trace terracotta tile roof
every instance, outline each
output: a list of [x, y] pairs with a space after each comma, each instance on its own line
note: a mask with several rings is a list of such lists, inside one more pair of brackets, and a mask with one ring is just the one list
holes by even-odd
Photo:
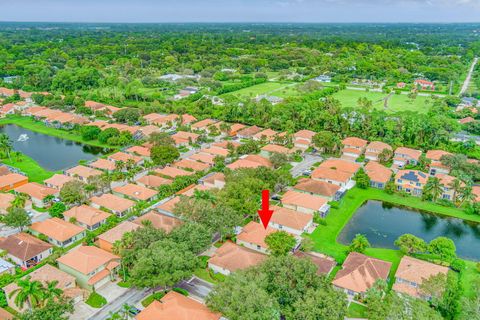
[[0, 177], [3, 176], [4, 176], [11, 173], [8, 167], [4, 166], [0, 166]]
[[239, 136], [246, 137], [251, 137], [258, 133], [258, 132], [262, 131], [262, 128], [256, 126], [252, 126], [243, 129], [239, 131], [238, 131], [237, 135]]
[[207, 170], [210, 166], [207, 164], [192, 160], [187, 159], [183, 159], [173, 163], [172, 166], [181, 168], [182, 169], [190, 169], [196, 172]]
[[158, 206], [157, 205], [157, 210], [162, 211], [169, 213], [173, 213], [173, 211], [176, 205], [180, 200], [181, 199], [179, 196], [175, 196], [174, 198], [168, 200], [162, 204]]
[[0, 193], [0, 209], [6, 210], [7, 209], [11, 206], [11, 202], [15, 199], [15, 195], [10, 193]]
[[128, 153], [145, 157], [150, 157], [150, 149], [140, 146], [133, 146], [125, 150]]
[[102, 159], [101, 158], [89, 164], [89, 166], [98, 169], [103, 170], [112, 171], [116, 169], [116, 167], [115, 162], [104, 159]]
[[33, 198], [40, 199], [40, 200], [50, 195], [54, 195], [58, 194], [59, 191], [55, 189], [44, 186], [35, 182], [30, 182], [14, 189], [16, 193], [17, 192], [20, 193], [24, 193], [28, 195]]
[[[421, 285], [425, 279], [429, 278], [440, 273], [447, 275], [449, 269], [447, 267], [441, 266], [428, 262], [413, 258], [408, 256], [404, 256], [401, 260], [395, 275], [396, 278], [400, 278], [416, 284]], [[395, 283], [393, 286], [393, 290], [413, 295], [414, 296], [420, 296], [419, 288], [414, 289], [410, 291], [407, 287], [414, 288], [410, 286], [402, 286], [401, 283]]]
[[179, 143], [183, 143], [190, 142], [190, 139], [193, 143], [194, 142], [198, 139], [200, 135], [195, 133], [188, 132], [182, 131], [178, 131], [173, 135], [171, 136], [177, 144]]
[[13, 314], [12, 314], [3, 308], [0, 307], [0, 319], [3, 320], [10, 320], [14, 319], [14, 318]]
[[144, 116], [142, 117], [148, 122], [152, 122], [156, 120], [162, 119], [164, 116], [160, 114], [156, 113], [152, 113]]
[[36, 222], [31, 225], [30, 228], [32, 230], [45, 235], [50, 238], [54, 239], [58, 241], [63, 242], [85, 231], [85, 229], [81, 227], [71, 223], [55, 217], [40, 222]]
[[207, 261], [211, 264], [233, 272], [238, 270], [242, 270], [250, 267], [255, 266], [263, 262], [267, 257], [266, 255], [244, 247], [236, 244], [230, 241], [226, 241], [221, 247], [216, 250], [212, 257]]
[[470, 117], [466, 117], [459, 120], [457, 121], [461, 124], [466, 124], [477, 121], [472, 117], [468, 116]]
[[209, 119], [205, 119], [191, 125], [191, 127], [193, 130], [204, 129], [211, 125], [216, 123], [217, 121], [218, 120]]
[[94, 246], [79, 246], [57, 259], [57, 262], [61, 263], [85, 275], [86, 275], [102, 266], [106, 265], [112, 260], [120, 259], [121, 258], [104, 250], [98, 248]]
[[0, 188], [4, 188], [18, 183], [21, 182], [28, 182], [28, 177], [15, 173], [11, 173], [4, 175], [0, 176]]
[[11, 255], [18, 258], [22, 261], [28, 260], [53, 247], [51, 245], [33, 236], [26, 233], [18, 233], [7, 237], [0, 241], [0, 249], [7, 251]]
[[197, 119], [197, 118], [189, 114], [184, 114], [180, 117], [182, 117], [182, 124], [186, 125], [187, 124], [191, 123], [198, 120]]
[[272, 153], [288, 154], [292, 153], [292, 150], [287, 148], [283, 146], [273, 144], [269, 144], [261, 148], [262, 151], [264, 151]]
[[269, 159], [266, 158], [259, 155], [248, 155], [243, 158], [244, 159], [250, 161], [256, 162], [263, 166], [271, 168], [272, 166], [272, 164]]
[[211, 154], [215, 156], [217, 156], [216, 155], [224, 157], [227, 157], [229, 152], [228, 149], [223, 148], [219, 147], [209, 147], [211, 148], [202, 149], [198, 152], [201, 153]]
[[317, 267], [317, 274], [322, 275], [324, 275], [329, 274], [336, 265], [336, 261], [332, 258], [326, 257], [320, 254], [313, 252], [304, 252], [299, 250], [294, 253], [295, 258], [296, 257], [302, 259], [308, 259], [314, 263]]
[[206, 164], [213, 165], [214, 163], [215, 155], [202, 153], [196, 153], [191, 156], [187, 159], [198, 161], [199, 161]]
[[210, 189], [209, 187], [202, 185], [193, 184], [177, 192], [176, 195], [182, 195], [188, 197], [192, 197], [194, 194], [196, 190], [201, 191], [206, 191]]
[[417, 183], [417, 182], [422, 184], [422, 185], [426, 183], [428, 179], [428, 175], [426, 173], [416, 170], [399, 170], [395, 176], [395, 180], [401, 179], [402, 180], [411, 181]]
[[338, 271], [332, 283], [333, 284], [338, 287], [348, 289], [356, 292], [363, 293], [373, 286], [376, 280], [381, 279], [387, 279], [392, 264], [389, 262], [369, 257], [365, 255], [356, 252], [352, 252], [347, 257], [343, 264], [342, 269]]
[[233, 170], [235, 170], [245, 168], [257, 168], [262, 166], [261, 164], [257, 162], [251, 161], [244, 159], [240, 159], [226, 166], [230, 169]]
[[238, 240], [253, 244], [258, 245], [263, 248], [268, 248], [268, 247], [264, 240], [268, 235], [272, 233], [277, 232], [277, 230], [270, 227], [265, 228], [259, 223], [252, 221], [247, 224], [247, 225], [243, 227], [242, 231], [237, 237], [237, 242]]
[[[446, 187], [449, 187], [454, 180], [458, 178], [445, 174], [437, 174], [436, 176], [440, 181], [441, 184]], [[464, 186], [464, 184], [465, 183], [461, 182], [461, 185]]]
[[301, 178], [298, 182], [293, 188], [299, 190], [320, 195], [328, 197], [332, 197], [339, 191], [341, 187], [337, 185], [321, 181], [305, 178]]
[[353, 174], [351, 173], [337, 170], [323, 167], [318, 167], [312, 172], [311, 177], [314, 179], [318, 179], [334, 181], [345, 183], [347, 183], [353, 176]]
[[113, 154], [109, 156], [108, 155], [108, 159], [112, 161], [121, 161], [126, 163], [127, 161], [132, 160], [133, 160], [133, 162], [137, 164], [142, 161], [143, 161], [142, 157], [126, 153], [122, 152], [117, 152]]
[[44, 184], [52, 185], [54, 187], [58, 189], [61, 189], [65, 183], [75, 180], [72, 177], [61, 174], [54, 174], [51, 178], [44, 180]]
[[66, 170], [66, 174], [73, 176], [78, 176], [82, 178], [87, 179], [93, 176], [101, 175], [103, 171], [101, 171], [81, 165], [76, 166], [70, 169]]
[[473, 194], [476, 196], [475, 201], [479, 202], [480, 200], [480, 186], [473, 186], [472, 189]]
[[316, 132], [309, 130], [300, 130], [294, 134], [294, 138], [298, 139], [299, 138], [304, 139], [310, 141], [316, 134]]
[[156, 126], [152, 125], [146, 125], [148, 126], [144, 126], [140, 127], [139, 131], [143, 134], [143, 136], [147, 137], [157, 132], [161, 132], [160, 128]]
[[183, 223], [180, 219], [155, 212], [156, 211], [151, 211], [141, 216], [134, 220], [133, 223], [141, 225], [143, 221], [150, 221], [154, 228], [163, 230], [167, 233], [169, 233], [175, 228], [183, 224]]
[[344, 153], [351, 153], [355, 154], [360, 155], [362, 154], [362, 150], [357, 149], [353, 148], [343, 148], [342, 151]]
[[237, 123], [233, 123], [230, 128], [230, 135], [235, 134], [240, 130], [244, 129], [246, 126], [243, 124]]
[[270, 140], [278, 134], [278, 132], [274, 130], [270, 129], [266, 129], [264, 130], [259, 132], [253, 135], [253, 138], [259, 140], [263, 138], [267, 140]]
[[225, 176], [223, 173], [219, 172], [215, 172], [215, 173], [207, 175], [204, 179], [203, 178], [204, 183], [208, 183], [213, 184], [215, 183], [215, 181], [225, 182]]
[[274, 212], [270, 221], [277, 224], [291, 228], [297, 230], [302, 230], [308, 226], [313, 220], [313, 215], [304, 213], [301, 213], [297, 211], [282, 207], [272, 206], [271, 208]]
[[344, 146], [358, 147], [356, 148], [363, 148], [367, 146], [368, 141], [365, 140], [360, 138], [354, 137], [348, 137], [341, 141]]
[[120, 197], [109, 193], [106, 193], [100, 196], [95, 196], [90, 199], [91, 202], [98, 205], [98, 206], [108, 208], [106, 209], [112, 210], [118, 212], [123, 212], [135, 206], [135, 202], [131, 200]]
[[217, 142], [212, 144], [213, 147], [217, 147], [225, 149], [228, 149], [228, 145], [232, 145], [234, 147], [232, 148], [237, 148], [241, 145], [239, 142], [227, 140], [222, 140], [224, 141]]
[[111, 215], [104, 211], [91, 207], [87, 205], [82, 205], [80, 206], [73, 207], [62, 214], [67, 218], [74, 218], [80, 223], [90, 226], [92, 226], [105, 220]]
[[327, 160], [323, 162], [319, 165], [319, 168], [328, 168], [349, 173], [354, 174], [359, 170], [361, 166], [359, 164], [345, 160], [332, 158]]
[[136, 320], [168, 319], [183, 320], [219, 320], [221, 316], [220, 314], [212, 312], [204, 305], [190, 298], [184, 296], [174, 291], [170, 291], [159, 301], [154, 301], [146, 308], [136, 316]]
[[169, 177], [174, 178], [178, 176], [189, 176], [194, 174], [194, 172], [192, 172], [169, 166], [167, 166], [161, 169], [155, 169], [154, 172], [159, 175]]
[[392, 171], [388, 168], [374, 161], [369, 161], [365, 167], [364, 166], [365, 171], [371, 180], [376, 182], [387, 183], [390, 179], [392, 175]]
[[157, 195], [158, 193], [157, 191], [144, 187], [134, 184], [129, 183], [123, 186], [117, 187], [112, 190], [115, 192], [120, 193], [135, 199], [140, 200], [147, 200]]
[[[25, 276], [21, 278], [24, 279], [28, 276], [31, 277], [30, 281], [38, 281], [45, 285], [49, 282], [56, 281], [58, 282], [56, 287], [63, 290], [75, 284], [75, 277], [49, 264], [46, 264]], [[19, 288], [16, 283], [12, 283], [2, 288], [8, 296], [12, 292]]]
[[440, 150], [428, 150], [426, 154], [426, 158], [432, 160], [437, 160], [437, 161], [441, 160], [441, 157], [445, 155], [452, 155], [451, 153], [446, 151]]
[[164, 178], [154, 175], [145, 175], [147, 176], [143, 176], [137, 180], [136, 181], [136, 182], [144, 185], [150, 188], [157, 188], [163, 185], [171, 184], [173, 181], [169, 179]]
[[124, 221], [113, 228], [99, 235], [98, 238], [109, 243], [113, 245], [116, 241], [120, 241], [125, 233], [133, 231], [141, 227], [140, 225], [129, 221]]
[[401, 155], [406, 155], [411, 158], [418, 160], [422, 154], [422, 151], [405, 147], [400, 147], [395, 150], [395, 156], [396, 158], [400, 156]]
[[281, 202], [284, 204], [288, 204], [293, 205], [298, 207], [302, 207], [314, 210], [318, 210], [327, 203], [327, 200], [319, 196], [312, 195], [300, 192], [289, 190], [283, 196]]

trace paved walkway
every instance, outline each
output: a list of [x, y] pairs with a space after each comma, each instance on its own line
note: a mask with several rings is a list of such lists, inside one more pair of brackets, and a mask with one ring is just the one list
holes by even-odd
[[466, 78], [464, 82], [460, 91], [459, 96], [462, 96], [467, 91], [476, 65], [478, 61], [478, 60], [477, 56], [473, 61], [470, 68]]

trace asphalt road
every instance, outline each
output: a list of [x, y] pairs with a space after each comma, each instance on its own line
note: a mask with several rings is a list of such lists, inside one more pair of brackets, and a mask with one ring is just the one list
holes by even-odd
[[122, 295], [113, 301], [109, 303], [95, 314], [88, 319], [91, 320], [104, 320], [110, 318], [111, 314], [121, 310], [124, 304], [134, 305], [139, 302], [152, 293], [153, 293], [153, 289], [147, 289], [139, 290], [131, 288]]
[[322, 157], [317, 155], [306, 154], [304, 157], [303, 161], [299, 163], [294, 167], [290, 170], [290, 172], [294, 178], [302, 175], [303, 171], [308, 170], [316, 163], [322, 161]]
[[194, 276], [189, 280], [185, 280], [180, 283], [176, 286], [187, 290], [192, 297], [198, 299], [196, 300], [204, 301], [213, 288], [213, 284], [209, 283]]

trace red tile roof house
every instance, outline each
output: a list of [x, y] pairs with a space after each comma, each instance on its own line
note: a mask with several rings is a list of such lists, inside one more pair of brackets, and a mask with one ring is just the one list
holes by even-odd
[[261, 131], [262, 131], [262, 128], [256, 126], [252, 126], [239, 130], [237, 133], [237, 137], [239, 138], [246, 139], [251, 138], [256, 134]]
[[365, 173], [369, 176], [370, 180], [370, 186], [375, 188], [384, 189], [387, 183], [391, 180], [392, 176], [392, 171], [388, 168], [374, 161], [370, 161], [364, 166]]
[[177, 168], [176, 168], [169, 166], [165, 166], [167, 167], [156, 169], [154, 170], [155, 174], [161, 176], [174, 179], [175, 178], [179, 176], [189, 176], [195, 174], [194, 172], [184, 170]]
[[326, 217], [330, 209], [330, 205], [328, 204], [326, 199], [319, 196], [304, 193], [290, 190], [283, 195], [281, 201], [284, 207], [290, 209], [300, 212], [304, 214], [309, 214], [313, 215], [317, 213], [322, 217]]
[[101, 171], [81, 165], [68, 169], [63, 173], [68, 176], [73, 177], [85, 183], [88, 183], [90, 177], [102, 175], [102, 171]]
[[76, 224], [88, 230], [92, 231], [97, 229], [105, 223], [110, 214], [106, 212], [87, 205], [82, 205], [73, 207], [63, 213], [65, 221], [70, 221], [74, 220]]
[[273, 144], [269, 144], [261, 148], [260, 155], [261, 155], [268, 158], [272, 156], [273, 154], [277, 153], [282, 154], [289, 155], [294, 151], [283, 146]]
[[175, 216], [174, 212], [173, 212], [176, 205], [181, 200], [180, 196], [174, 196], [162, 200], [160, 204], [156, 207], [156, 210], [160, 213], [170, 216]]
[[377, 141], [373, 141], [367, 145], [365, 153], [365, 158], [372, 161], [379, 161], [379, 160], [378, 156], [386, 149], [392, 151], [393, 151], [392, 147], [389, 145], [383, 142]]
[[252, 168], [265, 167], [272, 168], [272, 166], [271, 162], [267, 159], [259, 155], [247, 155], [242, 157], [236, 161], [226, 166], [230, 169], [233, 170], [244, 168]]
[[112, 172], [116, 169], [116, 165], [115, 162], [110, 161], [106, 159], [99, 158], [99, 159], [88, 164], [88, 166], [94, 168], [94, 169], [98, 169], [103, 171]]
[[331, 184], [323, 181], [319, 181], [307, 178], [301, 178], [298, 182], [293, 188], [296, 191], [306, 193], [312, 195], [316, 195], [324, 198], [328, 201], [335, 201], [340, 199], [343, 194], [340, 189], [342, 188], [335, 184]]
[[44, 199], [50, 196], [55, 196], [55, 197], [59, 195], [59, 190], [55, 189], [39, 184], [35, 182], [30, 182], [14, 189], [15, 193], [23, 193], [27, 194], [34, 205], [40, 208], [42, 208], [45, 206]]
[[226, 241], [220, 248], [219, 247], [208, 261], [208, 266], [216, 273], [220, 273], [227, 276], [238, 270], [242, 270], [261, 264], [267, 257], [266, 255], [244, 247], [229, 241]]
[[168, 234], [174, 229], [182, 225], [183, 221], [175, 217], [169, 216], [153, 210], [143, 215], [142, 215], [134, 220], [133, 223], [143, 226], [146, 221], [150, 222], [152, 226], [156, 229], [160, 229], [164, 231]]
[[150, 157], [151, 153], [149, 148], [141, 146], [133, 146], [125, 150], [125, 152], [135, 156], [139, 156], [146, 160], [150, 159]]
[[200, 171], [204, 171], [210, 168], [210, 165], [200, 162], [194, 160], [186, 159], [182, 159], [171, 164], [173, 165], [171, 166], [175, 167], [189, 171], [200, 172]]
[[135, 182], [139, 185], [143, 187], [155, 189], [163, 185], [167, 185], [172, 183], [173, 181], [169, 179], [164, 178], [154, 175], [145, 175], [136, 180]]
[[406, 165], [417, 165], [420, 157], [422, 155], [422, 151], [414, 149], [404, 147], [400, 147], [395, 150], [394, 157], [394, 165], [400, 168], [404, 167]]
[[0, 240], [0, 250], [5, 251], [6, 253], [6, 257], [11, 260], [17, 265], [23, 269], [27, 269], [36, 265], [43, 260], [51, 255], [53, 251], [52, 245], [26, 233], [18, 233], [7, 237]]
[[302, 150], [305, 150], [312, 146], [313, 141], [313, 137], [317, 134], [313, 131], [307, 130], [300, 130], [293, 135], [294, 141], [294, 146]]
[[7, 174], [0, 176], [0, 191], [2, 191], [7, 192], [24, 185], [28, 184], [28, 177], [25, 176], [17, 173], [7, 173]]
[[474, 118], [469, 116], [470, 117], [466, 117], [459, 120], [457, 121], [461, 124], [466, 124], [471, 123], [477, 121]]
[[317, 267], [317, 275], [323, 275], [328, 276], [336, 265], [338, 263], [332, 258], [316, 252], [305, 252], [298, 250], [294, 254], [294, 256], [300, 259], [308, 259], [314, 263]]
[[78, 285], [83, 288], [90, 290], [96, 290], [111, 281], [114, 280], [120, 263], [120, 257], [94, 246], [81, 246], [74, 249], [57, 259], [59, 269], [75, 277]]
[[216, 156], [212, 154], [202, 153], [204, 152], [201, 152], [193, 154], [187, 159], [197, 161], [212, 166], [215, 164], [215, 158]]
[[178, 131], [174, 135], [170, 136], [174, 139], [176, 145], [179, 146], [186, 146], [192, 143], [196, 143], [196, 142], [200, 136], [199, 134], [188, 132], [182, 131]]
[[300, 236], [305, 232], [309, 233], [311, 228], [313, 224], [313, 214], [303, 213], [284, 207], [273, 206], [271, 208], [274, 212], [271, 219], [269, 223], [269, 227], [292, 234]]
[[427, 80], [421, 79], [417, 79], [414, 81], [414, 85], [418, 87], [422, 90], [430, 90], [434, 91], [435, 90], [435, 86], [433, 82]]
[[392, 264], [389, 262], [373, 258], [367, 256], [356, 252], [352, 252], [347, 257], [342, 266], [342, 269], [338, 271], [332, 283], [337, 288], [344, 291], [351, 299], [357, 295], [364, 295], [368, 289], [370, 289], [374, 284], [376, 280], [380, 279], [387, 280]]
[[222, 189], [225, 185], [225, 175], [222, 173], [216, 172], [212, 172], [203, 177], [199, 180], [199, 184], [200, 184], [209, 188], [213, 188]]
[[[444, 174], [437, 174], [436, 176], [440, 181], [441, 186], [442, 190], [442, 195], [441, 193], [440, 198], [448, 200], [453, 200], [454, 196], [455, 196], [455, 192], [451, 187], [451, 185], [456, 178], [452, 176]], [[461, 187], [463, 187], [466, 185], [462, 182], [460, 183]], [[457, 198], [458, 196], [458, 191], [457, 193]]]
[[316, 180], [338, 185], [344, 188], [348, 189], [353, 187], [355, 183], [353, 180], [355, 173], [359, 170], [361, 166], [356, 163], [341, 159], [328, 159], [319, 165], [312, 173], [311, 177]]
[[[7, 214], [7, 210], [11, 207], [12, 203], [15, 199], [16, 198], [14, 194], [10, 193], [0, 193], [0, 214], [3, 215]], [[23, 208], [28, 211], [32, 209], [32, 205], [31, 201], [27, 200], [26, 200]]]
[[343, 147], [342, 152], [343, 156], [344, 156], [349, 159], [355, 160], [356, 159], [364, 152], [367, 145], [368, 141], [365, 140], [360, 138], [354, 137], [346, 137], [342, 142]]
[[135, 203], [134, 201], [117, 196], [112, 194], [106, 193], [102, 195], [90, 198], [90, 206], [97, 209], [106, 209], [119, 217], [122, 217], [133, 210]]
[[277, 131], [270, 129], [265, 129], [259, 132], [258, 132], [252, 136], [253, 140], [258, 141], [263, 140], [269, 142], [273, 141], [273, 140], [278, 133]]
[[396, 292], [409, 295], [416, 298], [423, 298], [428, 300], [430, 298], [421, 292], [420, 287], [424, 281], [439, 274], [443, 274], [447, 275], [449, 269], [446, 267], [437, 265], [432, 263], [406, 256], [405, 255], [401, 260], [395, 275], [395, 282], [392, 289]]
[[453, 155], [449, 152], [448, 152], [441, 150], [429, 150], [426, 154], [426, 158], [430, 160], [431, 162], [429, 166], [429, 174], [433, 176], [437, 174], [449, 174], [450, 172], [450, 168], [442, 164], [441, 160], [443, 156]]
[[101, 234], [97, 238], [97, 243], [100, 248], [104, 250], [113, 253], [113, 247], [116, 241], [120, 241], [125, 233], [131, 232], [138, 229], [142, 227], [141, 225], [128, 221], [124, 221], [113, 228]]
[[117, 152], [113, 154], [112, 154], [107, 158], [108, 160], [116, 163], [119, 162], [127, 163], [128, 161], [132, 161], [136, 165], [141, 165], [144, 163], [144, 159], [140, 156], [133, 155], [128, 153], [121, 152]]
[[41, 234], [45, 235], [50, 243], [57, 246], [61, 247], [65, 247], [85, 237], [86, 233], [85, 229], [81, 227], [58, 218], [54, 217], [40, 222], [36, 222], [31, 225], [30, 229], [33, 234], [37, 236]]
[[423, 189], [428, 180], [428, 176], [426, 173], [416, 170], [399, 170], [395, 176], [395, 184], [398, 191], [403, 191], [409, 194], [416, 196], [422, 196]]
[[151, 201], [157, 198], [158, 193], [157, 191], [134, 184], [129, 183], [123, 186], [117, 187], [112, 190], [114, 194], [121, 196], [128, 199], [128, 198], [132, 199], [136, 201]]
[[73, 179], [75, 178], [61, 174], [54, 174], [51, 178], [44, 180], [44, 183], [47, 187], [59, 190], [62, 188], [65, 183], [75, 180]]
[[191, 129], [194, 131], [201, 131], [208, 132], [208, 127], [218, 122], [217, 120], [209, 119], [205, 119], [200, 121], [199, 121], [191, 125]]
[[265, 241], [266, 236], [270, 234], [279, 231], [268, 226], [266, 230], [262, 224], [252, 221], [245, 226], [243, 228], [240, 234], [237, 235], [236, 243], [245, 247], [256, 251], [261, 253], [268, 254], [268, 247]]

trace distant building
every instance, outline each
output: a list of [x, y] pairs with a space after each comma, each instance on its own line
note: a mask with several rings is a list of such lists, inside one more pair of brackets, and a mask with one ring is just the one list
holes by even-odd
[[333, 80], [332, 79], [330, 76], [326, 75], [322, 75], [318, 76], [312, 79], [319, 82], [327, 83], [329, 83]]
[[284, 101], [284, 99], [280, 97], [274, 96], [262, 95], [258, 95], [255, 99], [256, 102], [259, 102], [265, 99], [273, 105], [275, 105]]
[[420, 87], [421, 90], [429, 90], [433, 91], [435, 90], [435, 86], [433, 82], [426, 80], [422, 79], [418, 79], [414, 81], [414, 85], [418, 87]]

